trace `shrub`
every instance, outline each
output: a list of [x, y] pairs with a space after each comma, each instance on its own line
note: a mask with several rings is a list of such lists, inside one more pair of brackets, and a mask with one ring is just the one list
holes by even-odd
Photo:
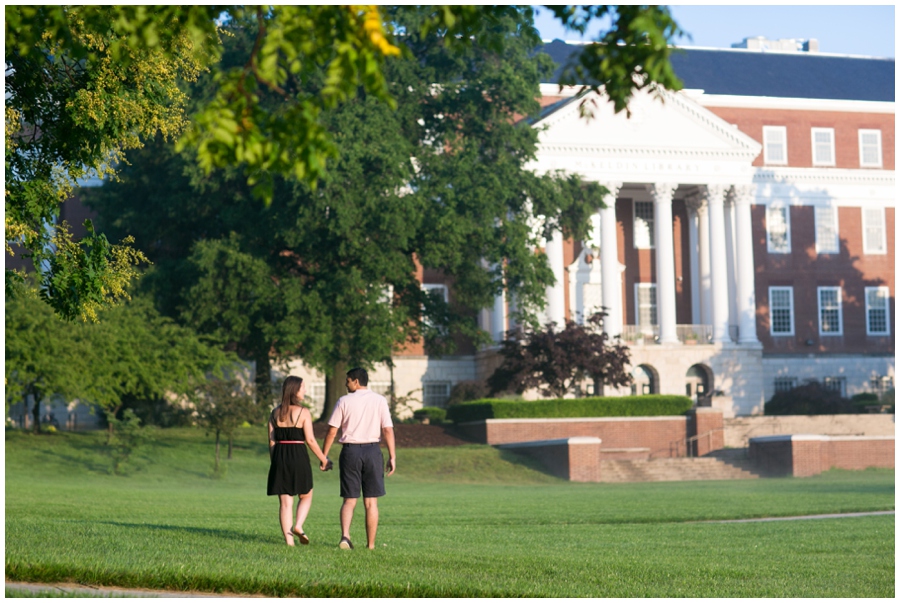
[[811, 381], [783, 392], [776, 393], [764, 407], [764, 415], [814, 415], [837, 414], [854, 414], [858, 412], [857, 407], [849, 400], [841, 396], [839, 392], [827, 389], [820, 383], [816, 381]]
[[424, 407], [413, 412], [413, 417], [419, 422], [423, 422], [426, 418], [430, 424], [442, 424], [446, 419], [447, 413], [446, 409], [437, 407]]
[[589, 417], [650, 416], [673, 416], [682, 415], [692, 408], [693, 404], [692, 400], [685, 396], [671, 395], [646, 395], [640, 396], [606, 397], [592, 397], [572, 399], [555, 399], [531, 401], [493, 399], [484, 399], [449, 407], [446, 418], [456, 423], [461, 423], [496, 418], [566, 418]]
[[456, 405], [465, 402], [477, 400], [486, 398], [489, 394], [489, 389], [487, 385], [484, 381], [472, 380], [467, 381], [460, 381], [452, 388], [448, 402], [448, 406]]

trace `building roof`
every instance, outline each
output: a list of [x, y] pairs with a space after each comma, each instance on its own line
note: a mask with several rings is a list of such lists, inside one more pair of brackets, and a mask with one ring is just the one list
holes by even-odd
[[[763, 52], [739, 49], [711, 49], [679, 48], [673, 53], [671, 61], [675, 72], [687, 89], [703, 89], [706, 94], [771, 97], [893, 102], [895, 94], [895, 61], [891, 58], [875, 58], [802, 52]], [[560, 40], [554, 40], [541, 48], [559, 65], [552, 79], [556, 82], [562, 67], [572, 54], [583, 48], [583, 44], [568, 44]]]

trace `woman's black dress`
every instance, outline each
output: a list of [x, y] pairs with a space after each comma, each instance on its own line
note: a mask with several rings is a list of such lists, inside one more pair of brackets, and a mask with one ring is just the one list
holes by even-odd
[[292, 444], [280, 443], [284, 441], [304, 441], [304, 431], [298, 427], [279, 427], [275, 425], [274, 430], [274, 438], [276, 442], [272, 452], [267, 491], [267, 495], [296, 495], [309, 493], [313, 486], [313, 482], [309, 456], [306, 443]]

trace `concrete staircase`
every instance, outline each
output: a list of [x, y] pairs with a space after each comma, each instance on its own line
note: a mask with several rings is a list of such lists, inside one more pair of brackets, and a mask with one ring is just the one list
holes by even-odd
[[722, 480], [749, 479], [760, 477], [746, 457], [746, 449], [739, 449], [734, 452], [730, 450], [717, 451], [706, 456], [697, 458], [664, 458], [645, 460], [601, 460], [600, 481], [610, 483], [625, 482], [673, 481]]

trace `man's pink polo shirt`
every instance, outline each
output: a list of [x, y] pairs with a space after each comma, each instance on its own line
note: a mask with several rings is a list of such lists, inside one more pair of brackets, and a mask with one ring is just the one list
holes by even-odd
[[340, 398], [331, 417], [328, 422], [328, 426], [341, 428], [342, 434], [339, 440], [340, 444], [351, 443], [371, 443], [380, 441], [382, 428], [393, 427], [388, 404], [385, 397], [367, 389], [359, 389], [355, 392], [350, 393]]

